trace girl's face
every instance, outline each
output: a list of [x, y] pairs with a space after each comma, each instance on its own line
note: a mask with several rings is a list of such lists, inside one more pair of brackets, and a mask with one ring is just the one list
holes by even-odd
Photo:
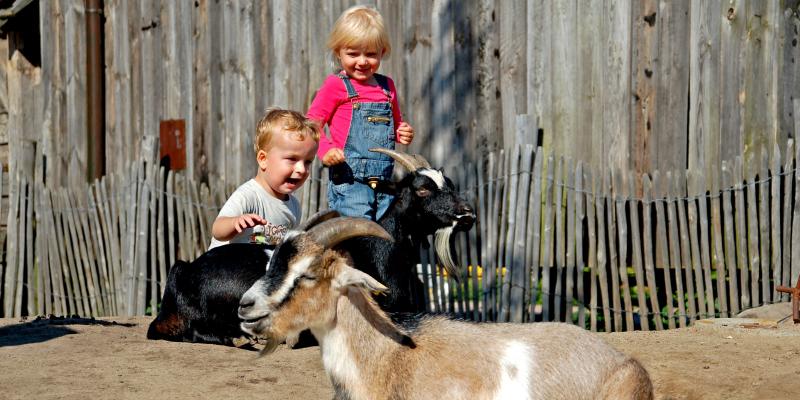
[[372, 78], [378, 70], [380, 66], [383, 51], [370, 48], [360, 47], [346, 47], [339, 50], [337, 54], [341, 65], [347, 75], [352, 79], [364, 82]]

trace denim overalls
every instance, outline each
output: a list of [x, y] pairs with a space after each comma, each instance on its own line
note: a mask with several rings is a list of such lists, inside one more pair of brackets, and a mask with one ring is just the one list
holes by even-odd
[[366, 217], [376, 221], [384, 214], [394, 197], [390, 194], [372, 190], [368, 183], [370, 179], [384, 181], [392, 179], [393, 161], [390, 157], [380, 153], [370, 152], [369, 148], [379, 147], [393, 150], [395, 146], [395, 131], [391, 97], [386, 77], [378, 74], [373, 75], [387, 97], [386, 102], [357, 102], [358, 95], [348, 77], [344, 73], [339, 75], [346, 87], [352, 106], [351, 122], [344, 148], [345, 162], [334, 166], [329, 169], [330, 183], [328, 189], [329, 208], [336, 210], [344, 216]]

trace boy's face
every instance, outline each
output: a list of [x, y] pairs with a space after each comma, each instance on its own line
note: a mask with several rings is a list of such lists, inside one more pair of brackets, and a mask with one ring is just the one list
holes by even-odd
[[368, 81], [377, 72], [380, 67], [383, 51], [377, 49], [362, 47], [346, 47], [339, 50], [337, 54], [340, 61], [341, 65], [345, 72], [351, 79], [355, 79], [361, 81]]
[[309, 175], [309, 169], [317, 151], [317, 143], [307, 133], [301, 141], [298, 132], [283, 131], [276, 132], [271, 139], [271, 147], [267, 150], [259, 150], [257, 154], [259, 169], [257, 178], [269, 193], [275, 197], [284, 200], [292, 193], [301, 187]]

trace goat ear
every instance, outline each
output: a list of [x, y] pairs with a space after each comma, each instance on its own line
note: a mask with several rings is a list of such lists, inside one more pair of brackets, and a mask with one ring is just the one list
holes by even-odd
[[335, 289], [344, 290], [350, 287], [362, 288], [372, 292], [383, 292], [388, 290], [388, 288], [367, 274], [350, 266], [343, 265], [333, 284]]

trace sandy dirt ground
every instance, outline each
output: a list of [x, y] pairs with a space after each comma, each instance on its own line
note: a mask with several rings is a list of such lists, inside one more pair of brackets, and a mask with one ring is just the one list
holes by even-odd
[[[259, 358], [257, 352], [214, 345], [149, 341], [144, 337], [150, 317], [23, 321], [16, 319], [0, 319], [0, 399], [73, 399], [96, 398], [131, 399], [257, 399], [261, 400], [330, 399], [333, 393], [321, 364], [317, 347], [294, 350], [282, 346], [273, 354]], [[779, 324], [770, 319], [754, 320], [735, 319], [699, 322], [688, 328], [657, 332], [637, 332], [602, 334], [613, 346], [638, 358], [650, 372], [659, 399], [797, 399], [800, 394], [800, 325], [795, 326], [790, 319]]]

